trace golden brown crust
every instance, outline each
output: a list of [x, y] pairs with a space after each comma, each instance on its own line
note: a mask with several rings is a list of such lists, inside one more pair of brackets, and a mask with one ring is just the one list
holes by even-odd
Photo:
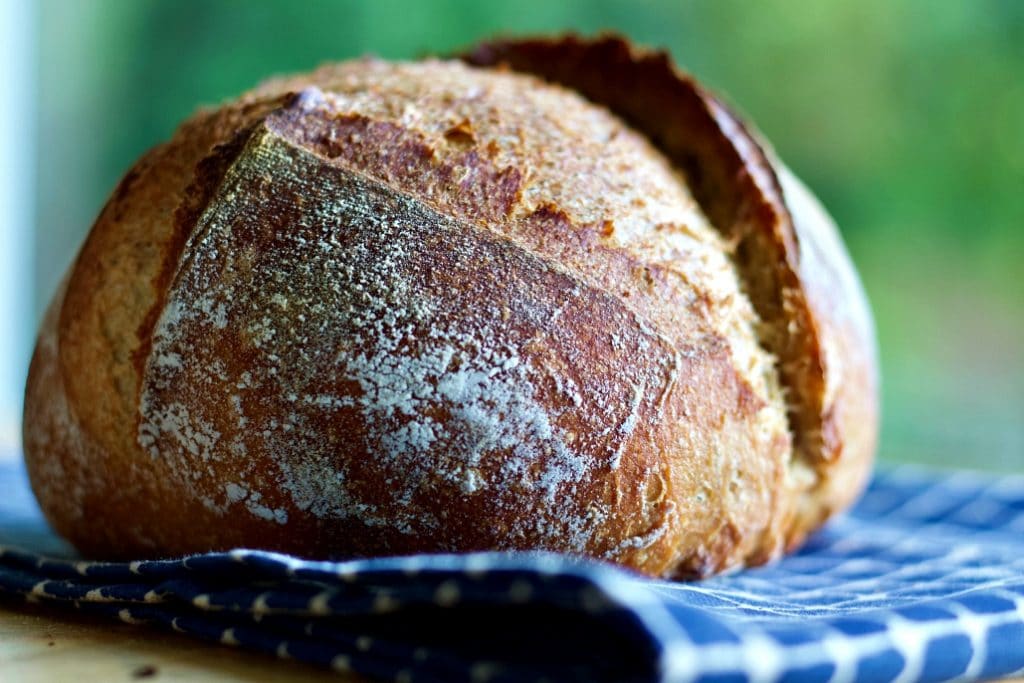
[[[611, 108], [661, 148], [694, 185], [699, 208], [671, 165], [637, 134], [575, 93], [523, 76], [436, 62], [406, 65], [354, 61], [297, 78], [275, 81], [214, 112], [202, 113], [136, 165], [103, 210], [43, 328], [27, 388], [25, 434], [30, 476], [44, 510], [59, 531], [90, 556], [139, 557], [251, 545], [321, 557], [452, 550], [549, 548], [601, 557], [657, 575], [698, 576], [771, 558], [850, 497], [857, 485], [836, 484], [835, 473], [861, 480], [874, 442], [873, 373], [869, 327], [856, 299], [841, 320], [824, 308], [861, 294], [829, 221], [785, 175], [786, 200], [800, 205], [794, 221], [762, 149], [714, 102], [657, 59], [637, 57], [616, 41], [491, 44], [473, 58], [541, 74]], [[772, 257], [767, 297], [782, 296], [800, 331], [794, 349], [766, 340], [774, 322], [737, 273], [715, 228]], [[810, 361], [781, 375], [799, 399], [790, 413], [796, 442], [818, 478], [800, 475], [772, 353]], [[660, 129], [596, 87], [593, 67], [610, 79], [636, 80], [635, 99], [663, 121]], [[538, 68], [544, 57], [557, 57], [558, 74]]]

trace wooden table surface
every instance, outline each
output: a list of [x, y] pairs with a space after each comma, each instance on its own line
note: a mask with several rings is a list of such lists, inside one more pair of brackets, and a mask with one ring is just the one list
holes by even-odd
[[136, 681], [159, 681], [280, 683], [330, 681], [334, 683], [355, 683], [366, 679], [315, 668], [296, 662], [281, 661], [268, 656], [204, 642], [178, 634], [35, 606], [0, 601], [0, 683], [50, 683], [54, 681], [85, 683]]

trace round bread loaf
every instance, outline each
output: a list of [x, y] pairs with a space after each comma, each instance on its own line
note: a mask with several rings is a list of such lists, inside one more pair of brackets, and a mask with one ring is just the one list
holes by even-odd
[[27, 385], [24, 442], [31, 483], [50, 523], [88, 557], [139, 559], [245, 546], [329, 558], [454, 551], [546, 549], [606, 559], [653, 575], [691, 577], [774, 559], [855, 498], [869, 473], [877, 431], [877, 381], [872, 323], [863, 292], [833, 224], [812, 196], [722, 102], [676, 71], [664, 54], [639, 52], [617, 38], [570, 39], [488, 42], [458, 60], [393, 63], [367, 59], [326, 66], [308, 75], [271, 81], [231, 103], [199, 113], [132, 167], [104, 208], [46, 315]]

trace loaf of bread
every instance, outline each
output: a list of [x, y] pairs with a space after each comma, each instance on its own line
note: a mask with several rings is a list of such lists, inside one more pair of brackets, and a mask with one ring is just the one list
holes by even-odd
[[244, 546], [322, 558], [487, 550], [551, 550], [603, 559], [662, 577], [696, 577], [776, 558], [856, 497], [870, 470], [877, 432], [877, 379], [872, 322], [860, 284], [834, 226], [816, 200], [737, 116], [659, 53], [639, 51], [618, 38], [569, 38], [484, 43], [459, 59], [396, 63], [365, 59], [327, 66], [307, 75], [270, 81], [233, 102], [197, 114], [131, 168], [103, 209], [45, 318], [27, 383], [24, 441], [30, 480], [49, 522], [87, 557], [139, 559]]

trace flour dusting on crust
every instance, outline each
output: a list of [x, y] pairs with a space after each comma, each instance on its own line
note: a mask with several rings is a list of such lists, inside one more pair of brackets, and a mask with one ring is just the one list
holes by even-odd
[[[196, 226], [156, 327], [144, 377], [137, 442], [154, 458], [169, 458], [205, 506], [224, 513], [240, 505], [259, 518], [285, 524], [292, 509], [322, 519], [348, 520], [386, 532], [444, 538], [448, 528], [467, 522], [447, 517], [446, 502], [473, 499], [509, 521], [500, 541], [509, 547], [537, 543], [583, 551], [591, 545], [611, 511], [589, 492], [616, 470], [643, 414], [653, 410], [675, 362], [665, 343], [613, 300], [583, 291], [576, 280], [488, 232], [449, 221], [412, 200], [358, 178], [264, 131], [254, 136]], [[558, 325], [606, 325], [620, 338], [617, 349], [609, 342], [607, 367], [584, 369], [570, 334]], [[615, 373], [633, 364], [644, 369], [626, 383]], [[589, 413], [614, 430], [585, 423]], [[274, 467], [267, 469], [254, 454], [268, 454]]]

